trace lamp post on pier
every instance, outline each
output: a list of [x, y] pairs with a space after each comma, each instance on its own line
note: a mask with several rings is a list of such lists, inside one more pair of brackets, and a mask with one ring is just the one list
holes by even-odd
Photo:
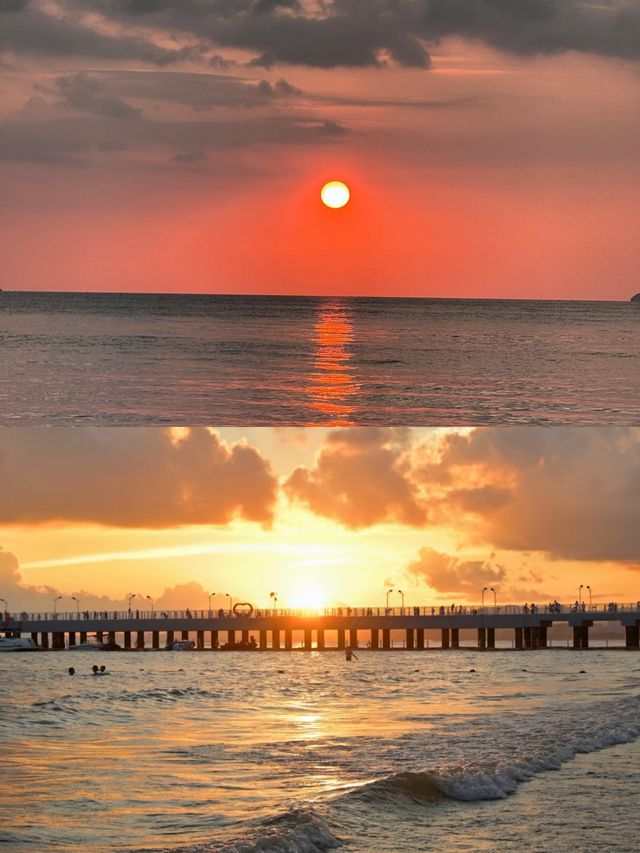
[[132, 611], [131, 604], [132, 600], [136, 597], [136, 594], [128, 594], [128, 612], [130, 616]]
[[0, 602], [1, 600], [4, 604], [4, 609], [5, 613], [8, 613], [8, 604], [7, 600], [1, 597], [0, 598]]
[[53, 615], [55, 619], [57, 616], [57, 602], [63, 598], [63, 597], [64, 596], [60, 595], [53, 599]]
[[209, 615], [211, 616], [212, 611], [211, 604], [212, 599], [216, 594], [215, 592], [212, 592], [208, 593], [208, 605]]
[[224, 595], [229, 599], [229, 612], [231, 616], [232, 610], [232, 606], [233, 600], [231, 595], [227, 593], [227, 594]]
[[405, 602], [404, 596], [404, 592], [400, 589], [396, 591], [400, 594], [401, 598], [401, 607], [403, 611], [404, 609], [404, 600]]
[[388, 589], [386, 592], [386, 607], [388, 610], [389, 606], [389, 596], [395, 591], [392, 589]]
[[71, 596], [71, 599], [75, 601], [76, 603], [77, 617], [79, 618], [80, 615], [79, 600], [76, 596]]
[[144, 596], [150, 601], [151, 605], [151, 613], [152, 617], [154, 616], [155, 612], [154, 606], [154, 602], [153, 598], [149, 595]]
[[484, 602], [485, 592], [489, 589], [486, 585], [485, 587], [483, 587], [481, 594], [481, 607], [484, 608]]
[[496, 592], [495, 588], [492, 587], [488, 589], [493, 593], [494, 603], [494, 609], [498, 608], [497, 607], [497, 599]]

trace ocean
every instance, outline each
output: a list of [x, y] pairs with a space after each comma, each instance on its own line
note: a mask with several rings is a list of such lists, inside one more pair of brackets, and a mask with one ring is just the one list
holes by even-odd
[[[6, 851], [166, 851], [193, 853], [308, 853], [341, 849], [362, 853], [412, 853], [416, 851], [637, 851], [637, 817], [640, 807], [640, 657], [637, 652], [595, 650], [485, 653], [463, 649], [445, 652], [362, 652], [349, 665], [340, 653], [56, 653], [1, 655], [0, 676], [5, 699], [0, 717], [0, 764], [3, 780], [0, 843]], [[92, 677], [91, 665], [106, 664], [108, 676]]]
[[135, 294], [0, 292], [0, 425], [322, 425], [444, 425], [515, 424], [634, 425], [640, 422], [640, 305], [620, 302], [594, 302], [290, 297]]

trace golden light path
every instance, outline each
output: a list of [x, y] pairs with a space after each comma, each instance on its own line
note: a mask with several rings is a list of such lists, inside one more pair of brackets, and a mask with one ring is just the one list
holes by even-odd
[[338, 209], [343, 207], [350, 201], [350, 191], [347, 185], [343, 182], [334, 180], [327, 183], [323, 186], [320, 193], [322, 202], [329, 208]]

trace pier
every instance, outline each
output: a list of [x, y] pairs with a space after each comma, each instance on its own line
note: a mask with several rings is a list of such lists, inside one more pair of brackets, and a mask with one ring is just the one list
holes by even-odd
[[464, 647], [490, 651], [496, 649], [496, 631], [507, 632], [512, 636], [512, 648], [526, 650], [549, 648], [548, 634], [551, 627], [564, 624], [570, 629], [573, 649], [589, 649], [590, 629], [598, 623], [616, 623], [624, 628], [625, 648], [640, 649], [640, 601], [632, 604], [580, 605], [514, 605], [479, 607], [336, 608], [320, 610], [255, 609], [248, 605], [236, 605], [233, 610], [135, 611], [80, 611], [73, 613], [5, 613], [0, 625], [0, 633], [15, 637], [31, 637], [41, 649], [65, 650], [94, 637], [108, 649], [136, 650], [159, 649], [176, 640], [193, 641], [197, 650], [241, 650], [270, 651], [368, 649], [374, 651], [442, 649], [453, 650], [461, 647], [461, 632], [473, 638], [471, 647], [466, 641]]

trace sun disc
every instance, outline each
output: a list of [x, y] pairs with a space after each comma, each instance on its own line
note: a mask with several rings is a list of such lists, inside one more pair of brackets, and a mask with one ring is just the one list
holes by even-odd
[[347, 185], [341, 181], [334, 180], [327, 183], [323, 186], [320, 193], [323, 204], [328, 207], [334, 209], [338, 209], [343, 207], [350, 201], [350, 191]]

